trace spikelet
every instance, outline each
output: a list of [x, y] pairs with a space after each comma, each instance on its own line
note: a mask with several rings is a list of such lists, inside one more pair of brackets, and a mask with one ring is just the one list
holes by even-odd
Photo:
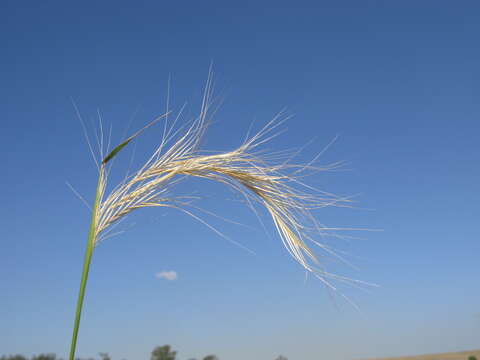
[[[254, 136], [248, 139], [240, 146], [229, 152], [206, 155], [199, 150], [199, 145], [206, 128], [206, 121], [209, 110], [210, 84], [208, 83], [199, 115], [176, 141], [168, 147], [169, 139], [165, 134], [159, 146], [147, 162], [136, 172], [128, 177], [108, 194], [105, 193], [107, 179], [106, 164], [125, 146], [151, 124], [131, 136], [111, 151], [100, 163], [99, 202], [94, 215], [94, 243], [98, 242], [108, 233], [111, 226], [136, 209], [151, 207], [170, 207], [177, 208], [182, 205], [170, 197], [171, 189], [181, 177], [189, 176], [203, 178], [220, 182], [238, 191], [245, 196], [250, 204], [254, 202], [261, 204], [268, 212], [284, 245], [294, 259], [306, 270], [312, 273], [330, 287], [336, 289], [326, 278], [332, 278], [342, 281], [354, 281], [343, 277], [326, 272], [310, 247], [306, 243], [306, 239], [333, 254], [332, 250], [315, 240], [308, 234], [313, 228], [321, 233], [326, 229], [320, 225], [311, 214], [312, 210], [330, 205], [340, 205], [348, 200], [324, 193], [316, 194], [299, 190], [299, 178], [302, 170], [311, 169], [310, 165], [293, 165], [288, 163], [272, 164], [266, 160], [269, 156], [259, 154], [256, 150], [259, 146], [274, 137], [273, 130], [286, 120], [281, 113]], [[335, 168], [338, 164], [333, 164], [323, 169]]]

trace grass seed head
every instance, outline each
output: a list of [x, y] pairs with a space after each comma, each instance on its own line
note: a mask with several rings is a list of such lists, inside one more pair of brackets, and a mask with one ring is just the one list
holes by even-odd
[[[334, 278], [344, 281], [348, 279], [333, 275], [323, 270], [320, 262], [306, 242], [308, 240], [330, 252], [330, 249], [313, 239], [309, 234], [313, 228], [322, 234], [325, 230], [311, 214], [311, 210], [331, 205], [340, 205], [348, 200], [342, 199], [330, 194], [302, 191], [300, 179], [305, 171], [314, 168], [309, 164], [304, 166], [291, 164], [289, 162], [275, 163], [268, 161], [268, 154], [262, 154], [256, 149], [276, 135], [274, 131], [286, 118], [281, 113], [255, 135], [249, 138], [237, 148], [227, 152], [206, 155], [198, 149], [207, 125], [206, 119], [209, 112], [209, 83], [207, 89], [200, 114], [183, 133], [173, 142], [166, 132], [160, 144], [153, 154], [140, 169], [128, 177], [108, 194], [105, 193], [107, 178], [106, 164], [123, 148], [151, 124], [145, 127], [125, 140], [111, 151], [100, 164], [100, 199], [95, 215], [95, 243], [108, 236], [110, 227], [135, 210], [148, 207], [160, 207], [181, 208], [185, 204], [171, 197], [170, 190], [183, 177], [189, 176], [212, 180], [222, 183], [239, 192], [245, 197], [249, 204], [261, 204], [268, 212], [284, 245], [293, 258], [305, 269], [333, 288], [327, 278]], [[337, 163], [323, 169], [336, 168]], [[155, 122], [166, 116], [156, 118]]]

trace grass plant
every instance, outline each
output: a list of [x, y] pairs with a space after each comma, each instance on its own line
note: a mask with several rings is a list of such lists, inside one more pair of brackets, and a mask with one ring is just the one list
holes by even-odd
[[347, 200], [304, 186], [301, 179], [305, 171], [314, 170], [325, 170], [335, 168], [339, 164], [334, 164], [321, 168], [314, 167], [313, 162], [305, 165], [294, 165], [286, 161], [272, 161], [273, 157], [258, 150], [259, 146], [278, 134], [274, 130], [287, 118], [281, 114], [268, 123], [265, 127], [238, 147], [228, 152], [210, 154], [200, 151], [199, 146], [207, 125], [211, 104], [211, 76], [209, 76], [199, 116], [180, 134], [165, 127], [161, 142], [150, 158], [135, 172], [127, 177], [110, 191], [106, 192], [111, 161], [117, 156], [119, 152], [148, 127], [154, 123], [166, 118], [167, 114], [157, 119], [115, 147], [98, 164], [98, 178], [94, 202], [91, 211], [91, 218], [76, 309], [69, 359], [74, 360], [83, 303], [92, 254], [96, 244], [103, 239], [112, 235], [112, 230], [119, 221], [134, 210], [149, 207], [163, 207], [180, 209], [195, 216], [183, 207], [186, 203], [170, 195], [170, 189], [184, 177], [198, 177], [220, 182], [240, 192], [255, 211], [254, 203], [261, 204], [269, 214], [284, 245], [291, 255], [304, 269], [318, 278], [328, 286], [335, 289], [329, 280], [349, 281], [349, 279], [326, 272], [306, 241], [312, 243], [331, 253], [330, 249], [313, 238], [312, 231], [322, 234], [330, 229], [318, 223], [311, 213], [312, 210], [330, 205], [340, 205]]

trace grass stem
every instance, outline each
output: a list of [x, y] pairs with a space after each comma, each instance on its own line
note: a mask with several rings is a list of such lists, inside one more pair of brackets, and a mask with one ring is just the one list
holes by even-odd
[[96, 231], [97, 213], [98, 207], [101, 200], [104, 178], [104, 164], [102, 164], [100, 168], [99, 176], [97, 185], [95, 198], [92, 210], [91, 221], [88, 234], [87, 243], [84, 259], [83, 267], [80, 285], [77, 302], [74, 325], [72, 339], [70, 349], [69, 360], [74, 360], [79, 327], [85, 292], [86, 285], [88, 277], [89, 269], [94, 246], [95, 244]]

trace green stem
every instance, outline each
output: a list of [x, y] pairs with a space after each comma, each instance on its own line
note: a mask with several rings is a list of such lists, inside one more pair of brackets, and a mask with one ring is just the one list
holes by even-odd
[[103, 178], [104, 174], [104, 164], [101, 165], [97, 186], [95, 198], [92, 210], [91, 221], [87, 240], [87, 244], [84, 259], [83, 268], [80, 285], [77, 302], [76, 312], [70, 351], [69, 360], [74, 360], [76, 346], [79, 326], [80, 322], [86, 285], [88, 277], [89, 270], [93, 249], [95, 244], [96, 226], [96, 214], [101, 199]]

